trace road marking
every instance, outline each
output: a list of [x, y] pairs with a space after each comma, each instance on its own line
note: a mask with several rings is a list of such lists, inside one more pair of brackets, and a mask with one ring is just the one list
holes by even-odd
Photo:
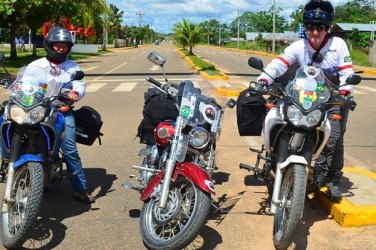
[[366, 86], [356, 86], [356, 88], [359, 88], [373, 92], [376, 92], [376, 89]]
[[85, 72], [93, 70], [97, 68], [99, 66], [89, 66], [87, 67], [81, 67], [81, 70]]
[[367, 94], [367, 93], [356, 90], [353, 90], [353, 93], [359, 95], [357, 94], [364, 95], [362, 94]]
[[117, 67], [116, 67], [109, 71], [104, 74], [103, 75], [96, 78], [93, 80], [98, 80], [102, 78], [108, 74], [109, 74], [118, 69], [122, 67], [128, 63], [129, 62], [125, 62], [121, 64]]
[[132, 91], [134, 87], [139, 83], [137, 82], [124, 82], [126, 83], [122, 83], [115, 88], [112, 92], [127, 92]]
[[106, 85], [108, 83], [99, 82], [97, 83], [93, 83], [87, 86], [86, 88], [86, 92], [95, 92]]

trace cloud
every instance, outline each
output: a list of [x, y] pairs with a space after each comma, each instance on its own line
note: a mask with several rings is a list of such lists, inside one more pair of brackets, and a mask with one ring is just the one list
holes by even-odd
[[[116, 5], [119, 9], [124, 11], [123, 20], [123, 25], [138, 25], [141, 21], [141, 25], [150, 24], [152, 28], [158, 32], [167, 33], [171, 30], [174, 24], [185, 18], [194, 23], [199, 23], [211, 18], [214, 18], [227, 23], [235, 20], [238, 12], [241, 14], [247, 11], [255, 12], [262, 11], [269, 11], [273, 4], [273, 1], [257, 0], [173, 0], [160, 0], [156, 1], [144, 0], [130, 0], [126, 1], [118, 0], [107, 0], [107, 3]], [[300, 5], [304, 5], [306, 1], [296, 0], [283, 1], [281, 0], [276, 0], [276, 5], [283, 9], [282, 15], [289, 21], [289, 15], [297, 9]], [[333, 6], [341, 5], [350, 0], [331, 0]], [[142, 14], [137, 16], [136, 12]]]

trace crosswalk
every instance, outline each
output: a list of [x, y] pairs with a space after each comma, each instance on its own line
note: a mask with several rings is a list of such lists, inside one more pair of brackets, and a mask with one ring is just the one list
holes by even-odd
[[[88, 80], [86, 92], [96, 92], [100, 91], [104, 89], [111, 89], [110, 92], [130, 92], [134, 90], [134, 88], [144, 86], [146, 81], [142, 79], [131, 79], [127, 80], [99, 81], [97, 82]], [[212, 88], [215, 89], [223, 87], [228, 88], [240, 89], [244, 89], [248, 87], [250, 83], [244, 82], [233, 82], [218, 80], [220, 81], [209, 81], [198, 79], [190, 79], [196, 87], [202, 89], [208, 89]], [[354, 96], [360, 95], [375, 94], [376, 92], [376, 87], [366, 86], [354, 86]], [[174, 79], [176, 81], [171, 81], [177, 83], [182, 79]], [[158, 79], [162, 81], [162, 79]]]

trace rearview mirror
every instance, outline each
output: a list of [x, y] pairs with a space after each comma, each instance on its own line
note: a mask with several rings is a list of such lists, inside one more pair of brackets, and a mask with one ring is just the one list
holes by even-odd
[[155, 52], [150, 52], [147, 58], [150, 61], [162, 67], [165, 63], [166, 62], [166, 58], [165, 58], [161, 55]]
[[263, 62], [261, 59], [254, 57], [250, 57], [248, 60], [248, 65], [251, 67], [259, 70], [262, 71], [264, 67]]
[[82, 71], [76, 71], [72, 74], [71, 79], [71, 81], [78, 80], [82, 80], [84, 77], [84, 72]]
[[361, 76], [357, 75], [353, 75], [349, 76], [346, 80], [346, 85], [356, 85], [360, 83], [361, 81]]

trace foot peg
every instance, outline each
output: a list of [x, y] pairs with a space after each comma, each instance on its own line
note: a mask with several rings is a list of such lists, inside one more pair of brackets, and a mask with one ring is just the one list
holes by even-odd
[[256, 171], [258, 170], [254, 167], [243, 163], [240, 163], [239, 166], [240, 169], [244, 169], [250, 171]]
[[250, 147], [249, 150], [253, 152], [260, 153], [260, 155], [263, 151], [265, 149], [263, 147], [260, 149], [258, 149]]
[[136, 190], [137, 191], [142, 192], [142, 189], [138, 187], [133, 186], [132, 184], [127, 182], [124, 182], [121, 184], [123, 188]]

